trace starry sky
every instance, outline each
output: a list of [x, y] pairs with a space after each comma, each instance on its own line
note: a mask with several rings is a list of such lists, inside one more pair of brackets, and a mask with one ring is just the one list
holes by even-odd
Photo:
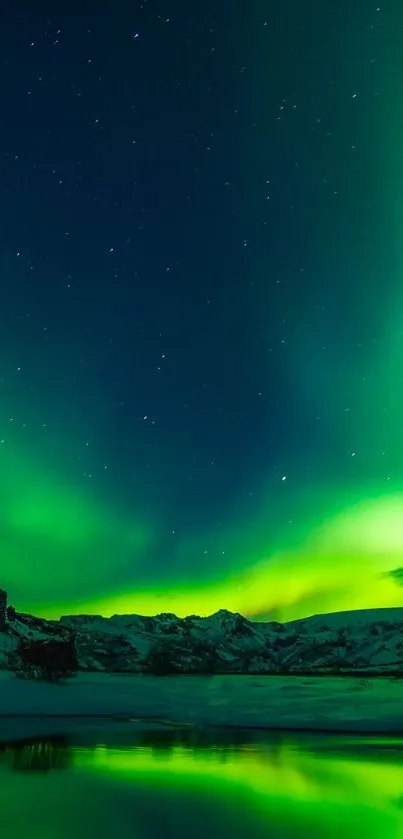
[[0, 139], [1, 226], [0, 389], [0, 582], [17, 608], [52, 617], [75, 612], [210, 613], [220, 608], [284, 620], [339, 609], [403, 605], [403, 173], [403, 9], [399, 0], [302, 2], [146, 0], [111, 4], [19, 1], [2, 14], [0, 32], [2, 127]]

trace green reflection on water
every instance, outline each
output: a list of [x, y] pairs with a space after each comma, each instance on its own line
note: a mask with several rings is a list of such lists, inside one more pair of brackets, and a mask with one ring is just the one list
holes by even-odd
[[232, 839], [260, 839], [301, 837], [334, 839], [343, 833], [373, 839], [403, 839], [403, 740], [350, 740], [338, 738], [263, 739], [241, 734], [220, 736], [188, 730], [181, 733], [144, 732], [129, 746], [116, 738], [92, 745], [59, 741], [6, 748], [0, 754], [0, 810], [2, 835], [47, 839], [118, 837], [197, 839], [231, 833]]

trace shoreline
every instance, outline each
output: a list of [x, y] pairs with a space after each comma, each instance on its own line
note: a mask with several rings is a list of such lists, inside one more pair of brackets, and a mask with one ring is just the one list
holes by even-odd
[[249, 742], [258, 736], [268, 740], [287, 738], [294, 738], [298, 741], [313, 738], [321, 738], [328, 746], [338, 742], [338, 738], [347, 738], [348, 744], [361, 743], [363, 738], [370, 744], [372, 740], [379, 740], [391, 738], [401, 740], [403, 747], [403, 730], [396, 730], [392, 728], [340, 728], [334, 729], [275, 727], [220, 725], [209, 724], [202, 726], [195, 724], [189, 725], [160, 720], [143, 719], [135, 720], [116, 720], [106, 717], [99, 718], [79, 717], [72, 718], [60, 717], [46, 718], [38, 716], [29, 718], [16, 716], [7, 718], [7, 729], [3, 730], [0, 720], [0, 753], [3, 748], [33, 744], [42, 741], [71, 741], [71, 745], [96, 746], [100, 741], [104, 744], [115, 747], [119, 744], [135, 746], [138, 736], [147, 733], [157, 736], [168, 732], [172, 732], [172, 745], [176, 744], [174, 735], [184, 731], [203, 732], [215, 740], [214, 735], [219, 735], [217, 742], [231, 735], [243, 735], [244, 740]]

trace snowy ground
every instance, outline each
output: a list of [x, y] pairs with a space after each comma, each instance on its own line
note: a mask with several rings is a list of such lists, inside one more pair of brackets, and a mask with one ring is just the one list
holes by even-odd
[[351, 678], [253, 676], [201, 677], [197, 676], [159, 677], [132, 675], [82, 674], [62, 686], [18, 680], [11, 673], [2, 671], [0, 675], [0, 741], [19, 736], [32, 736], [44, 733], [62, 733], [106, 724], [123, 725], [113, 721], [115, 717], [207, 726], [296, 730], [311, 730], [403, 734], [403, 681], [376, 678], [368, 682]]

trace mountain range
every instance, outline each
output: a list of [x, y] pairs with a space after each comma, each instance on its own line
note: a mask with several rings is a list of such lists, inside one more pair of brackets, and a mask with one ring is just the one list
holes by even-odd
[[186, 674], [228, 674], [403, 675], [403, 608], [365, 610], [319, 615], [287, 623], [251, 621], [241, 615], [222, 610], [208, 617], [191, 616], [181, 619], [172, 614], [162, 614], [152, 617], [133, 615], [116, 615], [109, 618], [87, 615], [61, 617], [59, 621], [50, 621], [6, 608], [4, 598], [0, 603], [0, 669], [14, 669], [19, 646], [34, 641], [67, 641], [74, 638], [79, 670], [113, 673]]

